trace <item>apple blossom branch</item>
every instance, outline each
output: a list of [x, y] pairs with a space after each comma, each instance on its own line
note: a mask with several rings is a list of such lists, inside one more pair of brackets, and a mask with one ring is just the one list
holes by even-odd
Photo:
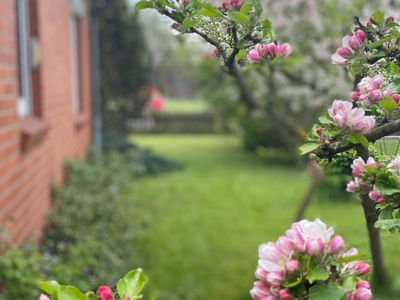
[[[371, 41], [372, 42], [377, 42], [377, 40], [374, 35], [372, 31], [366, 26], [362, 24], [358, 16], [354, 16], [354, 24], [360, 29], [366, 33], [367, 39]], [[375, 48], [380, 51], [384, 52], [387, 58], [388, 57], [395, 58], [399, 63], [400, 61], [400, 50], [390, 50], [385, 47], [386, 46], [380, 45]], [[371, 64], [372, 64], [381, 59], [383, 58], [381, 57], [378, 57], [367, 60]], [[383, 38], [383, 34], [378, 31], [374, 32], [378, 35]]]
[[[374, 142], [377, 140], [386, 136], [400, 131], [400, 120], [396, 120], [389, 123], [384, 124], [372, 130], [369, 133], [365, 134], [365, 136], [369, 142]], [[326, 158], [331, 159], [336, 155], [350, 150], [356, 148], [357, 148], [361, 145], [359, 144], [348, 143], [350, 144], [344, 146], [338, 147], [334, 147], [326, 145], [322, 147], [322, 151], [316, 154], [320, 158]]]

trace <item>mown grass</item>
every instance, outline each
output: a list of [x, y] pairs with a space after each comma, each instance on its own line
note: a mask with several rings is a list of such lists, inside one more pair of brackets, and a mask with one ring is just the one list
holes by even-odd
[[166, 100], [165, 111], [167, 113], [200, 113], [204, 112], [208, 110], [208, 104], [204, 100], [198, 99], [173, 98], [167, 98]]
[[[185, 170], [142, 179], [136, 185], [136, 198], [146, 202], [146, 207], [151, 213], [147, 235], [144, 246], [148, 259], [142, 264], [151, 279], [150, 289], [158, 292], [158, 298], [165, 300], [176, 299], [195, 300], [249, 299], [248, 291], [252, 284], [257, 258], [257, 248], [260, 243], [275, 239], [287, 229], [291, 222], [298, 204], [309, 184], [309, 179], [303, 170], [269, 164], [250, 153], [244, 152], [235, 138], [227, 136], [178, 136], [170, 135], [156, 136], [135, 136], [133, 140], [181, 163]], [[358, 247], [361, 251], [368, 252], [367, 236], [361, 206], [355, 201], [341, 201], [330, 199], [316, 199], [306, 214], [308, 219], [320, 218], [326, 223], [335, 227], [335, 231], [343, 235], [348, 245]], [[397, 249], [400, 245], [399, 236], [384, 234], [385, 257], [393, 275], [400, 271], [400, 262]], [[391, 296], [380, 299], [396, 299]]]

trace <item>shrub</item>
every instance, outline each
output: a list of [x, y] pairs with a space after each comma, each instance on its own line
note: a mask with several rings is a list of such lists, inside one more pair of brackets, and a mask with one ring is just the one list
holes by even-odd
[[71, 161], [66, 163], [65, 174], [65, 185], [55, 191], [56, 202], [54, 209], [48, 217], [48, 225], [44, 234], [40, 252], [37, 246], [10, 247], [8, 243], [6, 248], [0, 243], [0, 251], [6, 251], [0, 258], [0, 299], [33, 299], [38, 297], [37, 286], [41, 278], [50, 278], [77, 286], [82, 290], [92, 290], [96, 287], [103, 284], [114, 286], [119, 278], [133, 267], [140, 266], [143, 255], [137, 246], [142, 240], [149, 217], [141, 208], [141, 203], [130, 197], [132, 193], [132, 183], [138, 175], [152, 174], [179, 167], [176, 163], [162, 158], [146, 150], [142, 150], [131, 144], [122, 145], [120, 140], [120, 153], [110, 149], [102, 156], [91, 156], [85, 161]]
[[37, 288], [39, 282], [40, 274], [41, 256], [33, 246], [24, 246], [22, 247], [10, 247], [0, 258], [0, 300], [19, 299], [33, 299], [39, 295]]
[[138, 265], [140, 255], [134, 246], [139, 243], [138, 239], [144, 226], [144, 218], [137, 210], [137, 204], [131, 199], [126, 196], [131, 188], [133, 172], [130, 162], [127, 164], [123, 155], [116, 153], [110, 153], [101, 158], [92, 157], [86, 162], [69, 162], [67, 166], [67, 184], [59, 193], [57, 206], [49, 217], [48, 225], [43, 244], [43, 250], [52, 260], [52, 267], [49, 271], [50, 275], [58, 280], [79, 286], [82, 290], [87, 290], [104, 283], [111, 284], [134, 265]]

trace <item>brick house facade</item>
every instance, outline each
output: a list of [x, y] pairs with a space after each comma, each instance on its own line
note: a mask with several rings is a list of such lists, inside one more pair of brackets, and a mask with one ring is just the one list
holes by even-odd
[[37, 238], [44, 223], [46, 214], [51, 206], [51, 186], [62, 182], [63, 174], [63, 162], [69, 158], [82, 158], [87, 152], [91, 142], [91, 117], [89, 19], [88, 0], [0, 0], [0, 223], [11, 232], [13, 241], [18, 243], [28, 238]]

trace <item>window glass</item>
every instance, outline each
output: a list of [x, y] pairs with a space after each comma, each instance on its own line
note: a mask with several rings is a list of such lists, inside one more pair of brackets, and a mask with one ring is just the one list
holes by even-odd
[[17, 110], [18, 110], [19, 115], [24, 116], [31, 114], [32, 110], [32, 102], [31, 79], [31, 74], [30, 59], [29, 55], [30, 51], [29, 24], [28, 14], [29, 10], [28, 5], [28, 0], [17, 0], [16, 4], [17, 12], [17, 20], [18, 54], [18, 64], [19, 86], [19, 97]]

